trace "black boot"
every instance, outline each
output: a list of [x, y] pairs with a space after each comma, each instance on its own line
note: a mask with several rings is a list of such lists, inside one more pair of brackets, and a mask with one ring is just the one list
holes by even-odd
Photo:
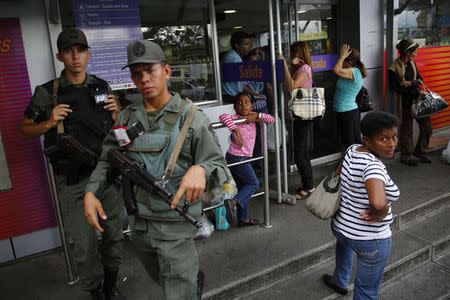
[[205, 277], [204, 273], [200, 270], [199, 269], [197, 276], [197, 299], [200, 300], [202, 299], [202, 295], [203, 291]]
[[110, 271], [112, 270], [106, 270], [105, 268], [104, 273], [104, 281], [103, 288], [105, 300], [126, 300], [126, 298], [121, 294], [119, 292], [116, 287], [116, 283], [118, 275], [118, 270]]
[[90, 291], [91, 296], [91, 300], [105, 300], [102, 286], [100, 285], [97, 289]]

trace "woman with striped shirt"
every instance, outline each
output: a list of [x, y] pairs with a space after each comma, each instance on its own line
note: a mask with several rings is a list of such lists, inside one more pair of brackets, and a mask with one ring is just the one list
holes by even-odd
[[341, 174], [341, 200], [339, 208], [331, 223], [332, 231], [337, 240], [336, 247], [336, 266], [333, 275], [325, 274], [322, 278], [325, 284], [343, 295], [347, 294], [352, 268], [353, 252], [357, 254], [357, 268], [354, 288], [353, 299], [377, 299], [378, 292], [386, 262], [390, 254], [391, 248], [391, 234], [390, 225], [393, 219], [391, 208], [391, 203], [397, 200], [400, 194], [398, 188], [389, 176], [385, 166], [379, 158], [392, 158], [398, 142], [398, 118], [388, 113], [376, 111], [367, 114], [361, 122], [361, 130], [363, 137], [363, 145], [356, 144], [349, 147], [343, 159]]

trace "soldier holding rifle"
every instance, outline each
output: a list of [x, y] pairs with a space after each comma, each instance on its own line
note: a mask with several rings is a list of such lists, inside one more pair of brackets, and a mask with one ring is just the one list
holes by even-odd
[[106, 81], [86, 73], [86, 67], [90, 57], [89, 48], [85, 34], [80, 29], [70, 28], [62, 31], [59, 35], [57, 41], [58, 54], [57, 59], [64, 64], [64, 69], [59, 77], [44, 84], [37, 86], [30, 103], [26, 110], [21, 129], [24, 136], [29, 138], [44, 135], [45, 154], [49, 157], [55, 174], [55, 181], [65, 229], [74, 243], [73, 257], [79, 273], [82, 287], [91, 293], [92, 299], [123, 299], [116, 289], [116, 283], [122, 252], [122, 229], [123, 209], [120, 203], [118, 186], [108, 184], [99, 196], [108, 215], [108, 220], [101, 220], [104, 230], [100, 244], [95, 230], [89, 226], [84, 217], [83, 200], [84, 191], [101, 151], [102, 141], [109, 131], [120, 112], [116, 101]]
[[[109, 150], [118, 149], [130, 158], [143, 164], [147, 173], [157, 180], [170, 193], [174, 195], [171, 206], [155, 191], [147, 189], [141, 185], [135, 184], [133, 189], [136, 202], [136, 211], [130, 221], [132, 231], [131, 238], [135, 245], [139, 257], [152, 279], [162, 286], [166, 299], [200, 299], [203, 282], [203, 275], [199, 270], [199, 263], [193, 238], [198, 229], [187, 222], [174, 208], [184, 208], [191, 216], [198, 217], [202, 214], [202, 194], [221, 187], [231, 177], [222, 153], [216, 142], [212, 128], [208, 119], [202, 112], [198, 111], [190, 101], [181, 99], [179, 95], [168, 91], [168, 81], [172, 71], [160, 46], [148, 40], [132, 41], [128, 46], [128, 65], [132, 79], [138, 90], [143, 96], [143, 102], [131, 105], [120, 114], [119, 121], [104, 141], [102, 155], [86, 189], [84, 201], [85, 213], [89, 223], [100, 231], [104, 230], [100, 222], [109, 218], [97, 197], [103, 189], [107, 180], [107, 171], [110, 166], [108, 159]], [[183, 126], [189, 118], [190, 113], [192, 118], [188, 130], [183, 133]], [[180, 151], [178, 155], [172, 155], [177, 145]], [[183, 136], [182, 143], [177, 143], [179, 136]], [[171, 169], [171, 162], [175, 162]]]

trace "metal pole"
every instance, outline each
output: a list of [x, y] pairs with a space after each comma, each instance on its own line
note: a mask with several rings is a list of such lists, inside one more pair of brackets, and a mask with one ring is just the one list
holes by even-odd
[[218, 45], [217, 26], [214, 0], [209, 0], [209, 8], [211, 24], [211, 36], [212, 42], [213, 60], [215, 80], [215, 83], [217, 98], [222, 103], [222, 91], [220, 77], [221, 79], [220, 72], [220, 67], [219, 54]]
[[264, 192], [264, 223], [262, 226], [266, 228], [271, 228], [272, 226], [270, 221], [269, 202], [269, 178], [268, 161], [268, 157], [267, 134], [267, 127], [265, 123], [262, 123], [261, 130], [261, 141], [264, 159], [263, 160], [263, 172], [264, 180], [263, 184]]
[[[387, 67], [391, 65], [394, 61], [396, 57], [395, 45], [398, 39], [398, 22], [396, 16], [395, 18], [394, 10], [398, 8], [399, 4], [399, 0], [387, 0], [386, 7], [386, 66], [385, 75], [387, 79], [388, 77], [387, 71], [388, 73]], [[387, 88], [386, 99], [384, 104], [381, 108], [384, 110], [394, 113], [396, 113], [396, 108], [393, 93], [388, 90]]]
[[292, 43], [292, 20], [292, 7], [290, 3], [289, 3], [287, 8], [288, 12], [288, 25], [289, 41], [289, 45], [293, 44]]
[[46, 161], [47, 173], [51, 191], [51, 196], [55, 211], [56, 218], [63, 250], [65, 262], [67, 270], [68, 280], [67, 284], [72, 285], [79, 281], [79, 277], [74, 277], [72, 266], [71, 257], [66, 235], [64, 229], [63, 220], [59, 203], [54, 174], [50, 161], [46, 157], [45, 163]]
[[[275, 133], [275, 148], [278, 150], [280, 147], [279, 126], [278, 119], [278, 96], [277, 89], [276, 70], [274, 34], [273, 9], [272, 4], [272, 0], [268, 0], [269, 16], [270, 42], [272, 73], [273, 96], [274, 108], [274, 115], [275, 121], [274, 125]], [[277, 198], [278, 204], [282, 202], [281, 188], [280, 157], [279, 153], [276, 150], [276, 173], [277, 189], [276, 187], [277, 194]]]
[[294, 6], [295, 24], [295, 37], [294, 41], [298, 41], [299, 39], [299, 34], [300, 34], [299, 30], [299, 26], [298, 9], [299, 11], [298, 4], [298, 0], [294, 0]]
[[[288, 181], [287, 158], [286, 135], [285, 133], [286, 131], [285, 106], [284, 108], [285, 103], [284, 96], [283, 84], [281, 81], [279, 85], [278, 85], [280, 93], [280, 100], [281, 122], [281, 126], [282, 138], [281, 136], [282, 144], [282, 158], [283, 180], [283, 192], [288, 194]], [[280, 10], [280, 6], [279, 4], [280, 0], [275, 0], [276, 8], [277, 35], [277, 45], [278, 51], [282, 52], [281, 31]]]

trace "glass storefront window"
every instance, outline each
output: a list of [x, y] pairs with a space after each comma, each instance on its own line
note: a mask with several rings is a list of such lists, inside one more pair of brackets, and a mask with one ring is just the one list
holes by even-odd
[[335, 21], [332, 16], [331, 4], [299, 4], [297, 13], [299, 22], [298, 23], [299, 29], [298, 27], [299, 36], [297, 37], [299, 41], [307, 41], [310, 47], [312, 55], [327, 54], [334, 52], [334, 42], [336, 37], [333, 25]]
[[[314, 86], [325, 88], [326, 111], [323, 119], [314, 121], [314, 125], [312, 130], [311, 139], [308, 143], [312, 158], [317, 158], [336, 153], [342, 150], [336, 126], [335, 113], [333, 110], [333, 100], [335, 88], [336, 78], [331, 70], [332, 66], [328, 66], [327, 70], [321, 71], [314, 70], [319, 64], [315, 62], [320, 62], [319, 58], [323, 55], [333, 55], [337, 53], [336, 39], [337, 21], [336, 4], [334, 0], [312, 0], [308, 1], [298, 0], [292, 0], [289, 6], [290, 12], [292, 39], [291, 43], [298, 41], [306, 41], [310, 48], [313, 62], [313, 72]], [[298, 19], [298, 28], [295, 27], [295, 20]], [[285, 25], [289, 24], [286, 19]], [[290, 29], [285, 27], [285, 31]]]
[[[437, 46], [441, 46], [450, 45], [450, 0], [416, 0], [410, 2], [402, 13], [398, 17], [398, 39], [410, 38], [415, 40], [422, 45]], [[401, 0], [399, 4], [400, 8], [407, 1], [405, 0]]]
[[[173, 71], [169, 83], [169, 90], [177, 92], [182, 96], [196, 102], [211, 100], [217, 100], [216, 85], [214, 71], [210, 22], [208, 1], [199, 0], [179, 1], [164, 1], [160, 0], [146, 1], [138, 1], [142, 35], [146, 39], [155, 41], [162, 47], [166, 54]], [[61, 16], [63, 28], [75, 26], [75, 18], [73, 13], [75, 0], [61, 0], [60, 4]], [[132, 90], [118, 91], [118, 93], [129, 94]], [[112, 0], [111, 5], [120, 4], [119, 1]]]

